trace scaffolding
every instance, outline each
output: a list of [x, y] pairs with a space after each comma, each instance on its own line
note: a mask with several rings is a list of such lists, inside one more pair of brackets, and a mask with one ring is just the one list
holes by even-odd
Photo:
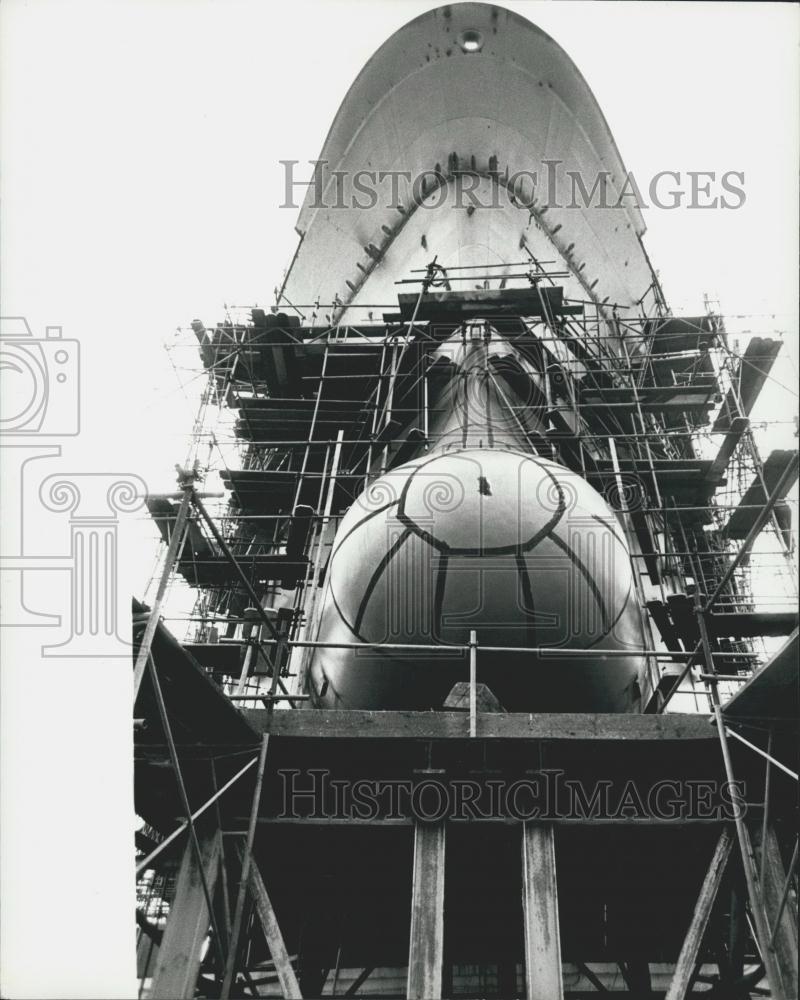
[[[574, 747], [603, 755], [610, 739], [630, 739], [654, 767], [675, 754], [674, 780], [747, 777], [759, 800], [757, 828], [743, 820], [743, 799], [728, 823], [717, 824], [708, 854], [687, 933], [663, 948], [636, 945], [624, 920], [623, 962], [561, 965], [558, 898], [554, 849], [557, 822], [521, 824], [524, 936], [491, 970], [443, 960], [444, 824], [413, 823], [408, 976], [401, 988], [389, 977], [376, 995], [580, 996], [621, 976], [629, 992], [656, 990], [656, 961], [665, 959], [663, 994], [675, 1000], [705, 980], [723, 996], [746, 995], [765, 981], [774, 998], [796, 989], [796, 933], [786, 901], [795, 891], [797, 848], [791, 849], [793, 812], [774, 784], [796, 776], [785, 710], [760, 710], [754, 716], [725, 714], [757, 681], [779, 676], [797, 646], [796, 557], [790, 494], [798, 477], [797, 451], [774, 450], [762, 459], [749, 417], [782, 347], [778, 338], [753, 336], [742, 353], [732, 346], [721, 315], [673, 317], [658, 294], [650, 315], [610, 304], [565, 298], [560, 273], [528, 255], [501, 277], [488, 268], [442, 268], [436, 261], [400, 282], [397, 302], [344, 308], [341, 303], [288, 304], [230, 314], [213, 328], [191, 324], [206, 379], [187, 463], [179, 469], [177, 492], [147, 498], [166, 550], [152, 607], [135, 606], [138, 809], [150, 826], [140, 834], [138, 922], [142, 995], [263, 996], [370, 995], [373, 970], [397, 966], [397, 952], [369, 964], [369, 946], [356, 948], [362, 971], [342, 964], [343, 938], [334, 959], [320, 953], [321, 928], [303, 929], [287, 894], [290, 886], [316, 900], [307, 874], [276, 875], [276, 858], [292, 858], [293, 825], [277, 823], [274, 775], [296, 757], [353, 776], [350, 758], [362, 738], [393, 739], [412, 773], [427, 772], [453, 741], [475, 740], [489, 756], [507, 741], [523, 740], [540, 761], [553, 744], [574, 767]], [[515, 353], [493, 364], [491, 379], [526, 402], [506, 409], [531, 451], [573, 470], [602, 494], [625, 530], [643, 621], [650, 686], [642, 716], [613, 721], [571, 717], [573, 748], [563, 735], [564, 718], [492, 714], [473, 669], [478, 650], [503, 656], [509, 649], [470, 642], [449, 650], [464, 657], [465, 711], [403, 720], [400, 713], [292, 712], [308, 703], [308, 656], [318, 646], [321, 587], [339, 519], [372, 481], [424, 450], [450, 369], [440, 350], [444, 340], [486, 319]], [[166, 595], [176, 576], [197, 593], [192, 610], [167, 629]], [[565, 952], [608, 956], [608, 948], [575, 940], [576, 929], [563, 926]], [[662, 921], [685, 918], [691, 877]], [[759, 595], [754, 567], [767, 565], [771, 591]], [[224, 493], [204, 492], [214, 471], [220, 475]], [[728, 863], [737, 843], [742, 864]], [[249, 804], [243, 787], [256, 778]], [[414, 751], [427, 745], [427, 765]], [[596, 655], [567, 648], [562, 655]]]

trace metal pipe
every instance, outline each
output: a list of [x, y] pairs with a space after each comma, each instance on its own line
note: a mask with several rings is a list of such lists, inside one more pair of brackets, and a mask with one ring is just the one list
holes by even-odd
[[[655, 649], [631, 650], [571, 648], [538, 646], [534, 647], [515, 646], [481, 645], [480, 649], [485, 652], [504, 653], [525, 653], [553, 659], [566, 658], [596, 659], [601, 660], [611, 658], [636, 658], [647, 656], [674, 661], [690, 660], [698, 654], [697, 648], [691, 652], [679, 651], [667, 651]], [[467, 652], [469, 644], [428, 644], [372, 642], [329, 642], [306, 640], [290, 640], [286, 642], [287, 647], [345, 649], [365, 649], [374, 648], [384, 650], [450, 653]], [[746, 656], [756, 656], [756, 654], [717, 652], [712, 657], [723, 660], [739, 660]], [[274, 646], [278, 640], [264, 640], [261, 646]]]
[[[657, 714], [663, 713], [667, 705], [678, 692], [678, 689], [685, 679], [693, 665], [694, 658], [701, 652], [702, 644], [698, 643], [690, 655], [690, 657], [681, 672], [678, 676], [674, 685], [666, 695], [660, 707], [659, 705]], [[692, 695], [696, 692], [685, 692]]]
[[749, 837], [742, 817], [743, 813], [741, 798], [735, 779], [724, 723], [718, 699], [716, 699], [713, 709], [728, 783], [734, 800], [734, 818], [754, 925], [755, 935], [774, 1000], [787, 1000], [783, 990], [782, 979], [772, 944], [771, 934], [763, 911], [760, 890], [749, 849]]
[[[745, 683], [751, 679], [752, 674], [746, 676], [735, 674], [712, 674], [700, 673], [699, 678], [704, 681], [708, 681], [712, 683], [721, 682], [738, 682]], [[753, 654], [744, 654], [752, 656]]]
[[765, 769], [764, 807], [762, 821], [759, 878], [761, 885], [764, 885], [765, 877], [765, 871], [767, 852], [767, 843], [769, 816], [770, 795], [771, 789], [771, 760], [773, 740], [773, 732], [771, 728], [768, 735], [767, 758]]
[[477, 734], [477, 632], [471, 629], [469, 644], [469, 707], [470, 719], [469, 723], [470, 733], [470, 737], [475, 738]]
[[134, 692], [133, 699], [135, 704], [141, 685], [159, 620], [161, 608], [164, 601], [168, 582], [173, 570], [186, 533], [193, 489], [191, 479], [184, 487], [182, 497], [170, 538], [158, 587], [140, 644], [134, 669]]
[[760, 748], [743, 737], [735, 731], [726, 727], [726, 735], [731, 736], [764, 758], [776, 767], [797, 781], [800, 780], [800, 776], [765, 751]]
[[192, 501], [203, 518], [224, 555], [235, 570], [253, 603], [253, 606], [266, 626], [271, 636], [276, 639], [278, 638], [277, 630], [261, 605], [260, 600], [250, 582], [238, 563], [224, 539], [206, 510], [198, 495], [192, 490]]
[[[634, 551], [631, 535], [630, 518], [615, 441], [613, 436], [608, 436], [608, 443], [621, 509], [621, 524], [625, 536], [629, 557]], [[641, 571], [636, 561], [630, 557], [630, 565], [633, 578], [636, 585], [638, 614], [643, 635], [653, 648], [654, 640], [651, 618], [645, 611], [646, 601], [646, 596], [642, 581]], [[655, 691], [660, 681], [659, 671], [657, 663], [647, 656], [645, 661], [650, 683]]]
[[321, 369], [319, 383], [317, 391], [301, 469], [299, 474], [292, 511], [296, 508], [299, 503], [300, 495], [304, 476], [306, 472], [312, 441], [316, 427], [316, 423], [323, 390], [325, 375], [327, 366], [329, 347], [329, 343], [326, 341]]
[[[163, 840], [149, 855], [137, 864], [136, 869], [137, 877], [150, 866], [153, 860], [189, 826], [188, 820], [183, 822], [180, 826]], [[245, 773], [257, 762], [258, 758], [254, 757], [250, 762], [234, 775], [231, 779], [200, 807], [191, 814], [192, 821], [196, 820], [203, 813], [215, 802]]]
[[[530, 272], [515, 274], [486, 274], [454, 275], [450, 273], [451, 268], [448, 268], [447, 282], [462, 280], [462, 281], [516, 279], [530, 280]], [[399, 285], [418, 284], [427, 280], [423, 278], [413, 278], [411, 279], [399, 279], [394, 282], [395, 285]], [[537, 274], [536, 277], [561, 278], [569, 277], [569, 272], [551, 272], [544, 274]], [[482, 289], [485, 291], [496, 291], [499, 289]], [[525, 290], [524, 286], [520, 289], [514, 289], [521, 291]]]
[[248, 828], [239, 886], [238, 890], [228, 953], [220, 996], [222, 1000], [228, 1000], [235, 975], [247, 888], [254, 840], [269, 741], [269, 734], [264, 734], [262, 742]]
[[213, 905], [213, 901], [205, 874], [203, 856], [190, 805], [170, 725], [156, 666], [151, 655], [148, 660], [155, 694], [164, 734], [168, 744], [169, 754], [178, 787], [179, 795], [183, 808], [186, 814], [190, 837], [197, 864], [200, 879], [213, 932], [214, 941], [220, 963], [224, 962], [221, 940]]
[[271, 702], [280, 701], [302, 701], [309, 700], [310, 695], [288, 694], [275, 695], [266, 693], [254, 693], [250, 694], [237, 694], [228, 696], [230, 701], [263, 701], [267, 700]]
[[[523, 261], [518, 263], [502, 263], [490, 264], [468, 265], [452, 265], [448, 266], [448, 275], [453, 271], [485, 269], [508, 267], [524, 267], [531, 261]], [[428, 269], [429, 268], [410, 269], [410, 273], [418, 274], [421, 273], [427, 273]], [[541, 265], [558, 263], [556, 260], [548, 260], [544, 261], [537, 261], [537, 264]], [[506, 275], [499, 275], [496, 277], [509, 277]]]
[[[750, 838], [743, 819], [743, 797], [736, 782], [727, 737], [727, 730], [723, 719], [717, 685], [708, 684], [708, 693], [716, 724], [727, 779], [734, 805], [734, 819], [754, 925], [755, 935], [770, 987], [776, 1000], [786, 1000], [783, 990], [781, 974], [774, 951], [770, 944], [769, 929], [763, 907], [761, 887], [751, 853]], [[714, 673], [711, 646], [706, 625], [707, 608], [702, 608], [696, 594], [695, 611], [708, 673]]]
[[[667, 507], [644, 507], [638, 509], [642, 513], [683, 512], [693, 512], [739, 510], [763, 510], [763, 504], [742, 505], [738, 504], [722, 505], [712, 504], [702, 506], [683, 506], [671, 505]], [[250, 521], [275, 520], [282, 520], [294, 515], [278, 514], [265, 515], [247, 514], [220, 514], [218, 519], [222, 521], [229, 520], [239, 521], [243, 519]], [[306, 440], [294, 440], [296, 441], [270, 442], [277, 445], [305, 445]], [[363, 440], [357, 439], [343, 439], [341, 444], [364, 444]], [[166, 522], [175, 520], [175, 515], [159, 515], [157, 520]], [[559, 438], [552, 434], [548, 434], [547, 438], [570, 440], [574, 438], [570, 435], [563, 435]], [[320, 446], [337, 443], [335, 438], [330, 440], [314, 442]], [[311, 514], [310, 520], [321, 520], [324, 516], [320, 514]], [[800, 502], [795, 498], [786, 498], [786, 502], [794, 504]], [[608, 435], [599, 435], [600, 440], [607, 440]], [[265, 442], [251, 441], [250, 444], [262, 444]], [[153, 515], [147, 515], [146, 520], [151, 520]], [[315, 478], [321, 478], [321, 474], [315, 474]], [[334, 517], [341, 517], [345, 515], [330, 515]]]

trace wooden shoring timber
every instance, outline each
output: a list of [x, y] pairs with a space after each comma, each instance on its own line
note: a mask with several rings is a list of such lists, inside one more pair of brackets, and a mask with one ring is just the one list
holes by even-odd
[[755, 855], [748, 828], [741, 819], [737, 825], [737, 831], [747, 883], [748, 895], [756, 940], [772, 994], [772, 1000], [796, 1000], [796, 994], [787, 989], [783, 976], [783, 971], [775, 951], [770, 945], [770, 932], [769, 917], [764, 901], [762, 887], [758, 880]]
[[[737, 786], [717, 691], [716, 686], [711, 685], [717, 731], [729, 786], [735, 791], [734, 803], [736, 807], [734, 819], [750, 906], [756, 940], [774, 1000], [795, 1000], [784, 986], [782, 969], [770, 941], [770, 928], [764, 903], [763, 894], [749, 832], [743, 818], [744, 806]], [[703, 615], [699, 613], [698, 618], [704, 644], [707, 651], [708, 642]]]
[[[270, 899], [258, 866], [253, 858], [250, 867], [248, 881], [256, 912], [260, 922], [280, 984], [283, 996], [287, 1000], [302, 1000], [302, 994]], [[243, 854], [239, 854], [244, 861]]]
[[203, 886], [203, 877], [210, 893], [214, 893], [222, 849], [222, 836], [219, 830], [206, 827], [198, 832], [203, 875], [193, 842], [187, 843], [177, 878], [175, 895], [171, 905], [159, 949], [150, 996], [154, 1000], [180, 1000], [194, 997], [201, 963], [201, 948], [210, 928], [211, 918]]
[[528, 1000], [563, 1000], [563, 989], [555, 853], [555, 838], [553, 824], [525, 822], [522, 833], [522, 894], [524, 929], [525, 974]]
[[445, 824], [417, 822], [415, 826], [412, 885], [412, 899], [407, 992], [408, 1000], [439, 1000], [442, 996], [444, 929], [445, 853]]
[[363, 969], [353, 982], [348, 988], [344, 995], [347, 996], [352, 996], [356, 995], [361, 986], [364, 984], [374, 970], [374, 967], [369, 966]]
[[767, 828], [765, 842], [760, 846], [764, 854], [762, 892], [765, 909], [771, 933], [771, 943], [781, 972], [784, 988], [788, 997], [798, 997], [798, 930], [795, 920], [796, 900], [787, 898], [794, 893], [787, 881], [787, 874], [781, 855], [774, 827], [770, 824]]
[[734, 835], [730, 827], [724, 827], [718, 840], [696, 902], [693, 915], [682, 946], [672, 979], [665, 1000], [683, 1000], [690, 991], [696, 964], [703, 938], [726, 867], [729, 860], [734, 842]]
[[[480, 739], [545, 739], [552, 742], [570, 742], [582, 740], [594, 742], [643, 741], [647, 742], [694, 741], [701, 743], [717, 743], [717, 737], [706, 716], [680, 713], [654, 715], [613, 713], [499, 713], [494, 711], [477, 713], [477, 726]], [[469, 739], [469, 717], [465, 712], [386, 711], [319, 709], [312, 712], [275, 712], [271, 717], [265, 709], [244, 709], [242, 713], [256, 731], [286, 738], [353, 739], [392, 739], [419, 740], [442, 739]]]
[[652, 982], [649, 965], [646, 959], [638, 958], [632, 958], [626, 962], [620, 960], [617, 964], [628, 991], [628, 992], [642, 998], [652, 996]]

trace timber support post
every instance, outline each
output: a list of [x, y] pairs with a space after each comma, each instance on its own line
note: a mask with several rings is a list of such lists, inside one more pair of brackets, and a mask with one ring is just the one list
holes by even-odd
[[690, 925], [687, 931], [670, 985], [665, 1000], [683, 1000], [689, 994], [703, 938], [732, 849], [734, 841], [734, 836], [730, 828], [726, 826], [721, 833], [713, 854], [698, 897]]
[[177, 878], [175, 894], [158, 951], [150, 996], [154, 1000], [181, 1000], [194, 997], [201, 963], [201, 950], [212, 920], [205, 890], [213, 896], [220, 865], [222, 838], [220, 831], [205, 822], [199, 832], [199, 855], [191, 841], [186, 844]]
[[414, 828], [414, 840], [411, 917], [407, 993], [408, 1000], [438, 1000], [442, 997], [444, 926], [445, 856], [446, 828], [444, 822], [428, 823], [417, 821]]
[[769, 947], [774, 953], [781, 975], [787, 996], [795, 998], [798, 994], [798, 935], [797, 924], [793, 915], [797, 912], [796, 898], [789, 903], [789, 895], [794, 896], [792, 884], [797, 864], [797, 840], [787, 872], [783, 862], [774, 827], [770, 824], [767, 828], [765, 839], [760, 846], [764, 860], [764, 876], [761, 886], [764, 907], [770, 930]]
[[257, 863], [253, 859], [249, 873], [249, 887], [255, 910], [263, 931], [285, 1000], [302, 1000], [302, 994], [269, 896]]
[[522, 830], [522, 901], [523, 905], [525, 976], [528, 1000], [563, 1000], [563, 991], [556, 869], [554, 826], [549, 823], [524, 822]]

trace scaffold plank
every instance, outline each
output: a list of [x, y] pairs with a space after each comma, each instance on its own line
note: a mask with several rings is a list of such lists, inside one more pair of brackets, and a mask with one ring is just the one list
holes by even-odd
[[734, 510], [725, 527], [726, 535], [732, 539], [744, 539], [755, 522], [768, 496], [771, 496], [786, 470], [791, 470], [781, 489], [782, 496], [777, 497], [778, 502], [783, 500], [796, 482], [800, 471], [800, 455], [794, 450], [774, 450], [767, 458], [763, 465], [763, 481], [758, 473], [749, 487], [742, 497], [738, 508]]
[[717, 637], [742, 638], [787, 636], [798, 626], [798, 611], [773, 611], [763, 611], [711, 613], [708, 618], [710, 631]]
[[736, 417], [731, 421], [729, 426], [725, 432], [725, 436], [715, 457], [709, 472], [709, 478], [718, 478], [724, 474], [735, 450], [741, 440], [742, 436], [749, 426], [749, 420], [744, 417]]
[[772, 367], [782, 346], [782, 341], [770, 338], [753, 337], [748, 343], [744, 353], [741, 357], [733, 376], [733, 383], [726, 396], [719, 414], [712, 428], [715, 433], [728, 430], [735, 418], [749, 415], [768, 377]]
[[710, 315], [695, 317], [668, 317], [649, 319], [643, 324], [642, 331], [644, 337], [652, 340], [651, 352], [655, 354], [673, 353], [696, 349], [701, 343], [712, 347], [717, 341], [717, 320]]
[[796, 720], [798, 712], [798, 675], [800, 671], [800, 645], [797, 628], [781, 647], [747, 683], [723, 705], [723, 712], [726, 718], [776, 718]]
[[543, 316], [543, 300], [551, 313], [579, 315], [583, 313], [583, 306], [564, 304], [563, 288], [558, 286], [513, 289], [428, 292], [422, 295], [418, 308], [419, 291], [398, 294], [400, 316], [404, 322], [408, 322], [414, 314], [420, 321], [426, 320], [432, 323], [452, 323], [456, 325], [472, 318], [487, 316], [487, 309], [493, 317], [505, 315], [539, 317]]

